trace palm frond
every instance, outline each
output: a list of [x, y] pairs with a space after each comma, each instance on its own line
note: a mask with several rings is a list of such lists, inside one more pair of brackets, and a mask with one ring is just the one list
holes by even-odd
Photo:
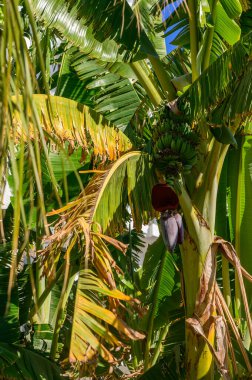
[[[209, 54], [209, 58], [210, 62], [214, 62], [219, 57], [221, 53], [227, 50], [227, 46], [233, 45], [235, 43], [240, 40], [241, 31], [240, 27], [234, 18], [231, 14], [235, 7], [232, 2], [226, 1], [224, 10], [222, 2], [218, 2], [213, 10], [208, 3], [200, 3], [197, 5], [200, 16], [198, 18], [197, 25], [199, 41], [197, 63], [199, 71], [206, 69], [203, 63], [206, 52], [210, 49]], [[164, 1], [160, 1], [153, 9], [154, 12], [160, 9], [166, 9], [165, 14], [168, 14], [167, 19], [158, 27], [163, 30], [165, 36], [171, 39], [170, 43], [175, 46], [178, 46], [184, 49], [189, 49], [190, 45], [189, 20], [189, 8], [186, 1], [182, 1], [178, 3]], [[212, 36], [209, 41], [208, 37], [210, 33]], [[239, 4], [239, 0], [235, 1], [236, 5]], [[241, 7], [238, 7], [241, 11]]]
[[18, 341], [20, 337], [19, 328], [19, 301], [17, 283], [13, 288], [9, 302], [8, 306], [8, 289], [10, 272], [11, 264], [11, 243], [0, 244], [0, 279], [1, 283], [0, 294], [0, 330], [1, 340], [7, 343], [14, 343]]
[[241, 33], [241, 30], [239, 26], [226, 12], [221, 3], [218, 3], [216, 7], [216, 16], [217, 14], [215, 25], [215, 32], [225, 41], [230, 45], [232, 45], [238, 41], [239, 41]]
[[[64, 218], [64, 226], [61, 232], [61, 237], [68, 234], [69, 230], [68, 228], [79, 225], [78, 216], [84, 217], [86, 223], [98, 223], [104, 233], [114, 234], [119, 232], [123, 226], [123, 217], [127, 203], [130, 205], [134, 223], [136, 228], [140, 230], [143, 224], [147, 223], [155, 214], [152, 208], [150, 200], [152, 187], [155, 182], [155, 176], [152, 165], [149, 161], [148, 155], [137, 151], [132, 151], [124, 155], [109, 167], [104, 169], [105, 173], [95, 175], [79, 198], [61, 209], [52, 212], [47, 215], [60, 214], [66, 212]], [[146, 189], [145, 195], [142, 192], [142, 188]], [[65, 225], [66, 220], [68, 221]]]
[[146, 292], [145, 301], [146, 305], [149, 305], [149, 322], [146, 331], [148, 332], [150, 328], [150, 320], [153, 319], [153, 327], [155, 331], [162, 327], [167, 325], [176, 319], [184, 315], [184, 311], [180, 306], [182, 300], [180, 292], [176, 287], [176, 282], [178, 281], [177, 274], [175, 267], [175, 263], [176, 257], [172, 258], [171, 254], [165, 248], [161, 235], [151, 246], [149, 244], [143, 264], [143, 270], [140, 282], [140, 286], [144, 295]]
[[[102, 117], [88, 107], [71, 100], [60, 97], [53, 96], [49, 98], [45, 95], [33, 95], [33, 100], [36, 107], [41, 128], [46, 137], [53, 136], [56, 146], [58, 141], [61, 143], [68, 142], [72, 148], [79, 147], [87, 151], [93, 150], [94, 155], [104, 159], [115, 160], [121, 153], [131, 149], [131, 144], [128, 138], [121, 132], [109, 126]], [[23, 99], [20, 97], [13, 97], [12, 100], [14, 108], [13, 117], [13, 123], [14, 127], [12, 137], [17, 144], [20, 140], [20, 137], [27, 141], [29, 139], [31, 140], [36, 138], [35, 129], [31, 124], [26, 131], [23, 127], [21, 116], [21, 110], [23, 106]]]
[[[79, 361], [87, 361], [91, 359], [93, 355], [97, 352], [107, 361], [112, 362], [115, 360], [112, 353], [106, 349], [104, 345], [98, 340], [94, 334], [98, 334], [104, 341], [115, 347], [123, 346], [123, 343], [109, 330], [104, 325], [104, 323], [109, 325], [118, 331], [120, 335], [125, 336], [131, 339], [143, 339], [145, 336], [131, 329], [118, 315], [104, 307], [104, 302], [94, 302], [94, 297], [92, 293], [98, 294], [101, 293], [111, 298], [119, 300], [130, 301], [131, 297], [125, 295], [118, 290], [114, 289], [111, 290], [89, 270], [84, 270], [79, 273], [79, 277], [75, 299], [74, 317], [71, 338], [69, 356], [70, 362]], [[86, 345], [86, 351], [84, 348]]]
[[25, 348], [10, 344], [1, 342], [0, 345], [0, 377], [6, 380], [19, 380], [23, 379], [32, 380], [38, 380], [43, 378], [50, 380], [60, 380], [61, 378], [59, 369], [56, 364], [51, 361], [44, 356], [40, 355], [35, 352]]
[[120, 0], [116, 1], [112, 0], [100, 0], [96, 1], [84, 0], [66, 5], [63, 1], [49, 0], [43, 1], [37, 0], [33, 0], [32, 3], [37, 20], [43, 20], [46, 26], [57, 29], [65, 39], [83, 52], [91, 57], [101, 59], [105, 61], [127, 60], [131, 59], [138, 53], [156, 55], [157, 54], [145, 32], [139, 26], [138, 21], [131, 8], [126, 1]]
[[[135, 76], [129, 65], [123, 62], [109, 63], [95, 59], [91, 59], [83, 53], [75, 52], [64, 56], [58, 82], [57, 90], [57, 94], [77, 101], [89, 105], [120, 129], [124, 129], [131, 119], [141, 102], [138, 94], [134, 86]], [[66, 72], [71, 74], [66, 81], [65, 77]]]
[[252, 16], [252, 5], [251, 0], [242, 0], [241, 2], [243, 10], [242, 14], [240, 18], [240, 22], [242, 33], [242, 35], [245, 35], [250, 32], [251, 28]]
[[[44, 251], [45, 272], [53, 276], [52, 270], [59, 251], [63, 246], [68, 247], [67, 255], [75, 255], [73, 248], [75, 247], [81, 258], [81, 263], [75, 301], [69, 359], [74, 361], [79, 360], [85, 361], [91, 359], [97, 352], [106, 360], [110, 361], [114, 360], [108, 349], [99, 342], [97, 335], [101, 336], [110, 344], [121, 345], [112, 335], [104, 334], [102, 326], [105, 322], [111, 325], [121, 334], [132, 339], [142, 339], [142, 335], [129, 328], [119, 317], [118, 300], [134, 301], [116, 289], [113, 272], [113, 268], [120, 272], [108, 248], [108, 244], [112, 244], [117, 250], [125, 252], [126, 245], [100, 232], [114, 234], [123, 228], [125, 208], [128, 202], [132, 210], [133, 218], [137, 227], [141, 228], [143, 222], [147, 222], [155, 214], [151, 208], [150, 196], [155, 177], [148, 155], [137, 152], [128, 152], [109, 167], [105, 169], [105, 173], [95, 175], [78, 199], [56, 211], [52, 211], [49, 215], [62, 214], [61, 218], [55, 226], [55, 232], [47, 241], [48, 246]], [[99, 297], [94, 298], [94, 294], [103, 294], [106, 298], [100, 305], [96, 305]], [[87, 266], [94, 270], [98, 278], [91, 272], [86, 270]], [[143, 188], [147, 189], [145, 197], [142, 191]], [[107, 305], [107, 296], [111, 301]], [[117, 314], [110, 310], [117, 309]]]
[[249, 61], [244, 71], [234, 85], [233, 90], [225, 99], [212, 113], [210, 119], [210, 123], [220, 125], [224, 121], [226, 124], [233, 123], [236, 125], [244, 125], [245, 131], [247, 133], [251, 133], [251, 124], [250, 124], [252, 113], [252, 88], [251, 84], [252, 76], [252, 65]]
[[[190, 103], [190, 114], [192, 119], [196, 119], [213, 109], [219, 104], [221, 106], [225, 99], [230, 97], [230, 95], [234, 90], [235, 86], [238, 85], [243, 77], [245, 82], [245, 75], [249, 62], [252, 49], [252, 33], [249, 34], [243, 38], [214, 62], [212, 64], [208, 69], [204, 71], [198, 80], [194, 82], [192, 86], [179, 98], [178, 103], [179, 108], [182, 110], [184, 105], [188, 102]], [[250, 96], [248, 96], [248, 102], [245, 103], [245, 107], [249, 105]]]
[[[239, 150], [229, 150], [226, 160], [228, 173], [226, 194], [224, 194], [226, 201], [224, 203], [228, 209], [228, 218], [226, 221], [227, 228], [230, 233], [230, 240], [234, 245], [239, 255], [241, 261], [241, 265], [250, 273], [252, 273], [252, 263], [247, 253], [250, 250], [251, 242], [248, 238], [248, 232], [250, 228], [250, 219], [251, 219], [249, 210], [252, 203], [252, 199], [250, 190], [251, 186], [250, 167], [252, 162], [251, 147], [252, 140], [250, 136], [245, 136], [238, 138]], [[252, 288], [250, 283], [246, 282], [248, 300], [249, 298], [250, 301]]]
[[162, 14], [157, 12], [158, 13], [153, 13], [153, 7], [157, 0], [139, 0], [134, 3], [132, 8], [134, 12], [139, 19], [140, 27], [144, 29], [150, 40], [155, 48], [156, 51], [160, 58], [164, 57], [166, 54], [165, 38], [164, 40], [162, 31], [159, 31], [158, 28], [159, 25], [162, 21]]
[[162, 354], [163, 357], [153, 366], [142, 375], [139, 379], [144, 380], [184, 380], [186, 375], [185, 370], [181, 364], [183, 363], [184, 349], [183, 345], [185, 337], [184, 324], [182, 320], [175, 323], [171, 327], [165, 343], [164, 351]]

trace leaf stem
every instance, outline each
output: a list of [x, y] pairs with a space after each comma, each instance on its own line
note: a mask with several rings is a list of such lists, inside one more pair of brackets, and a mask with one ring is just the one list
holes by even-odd
[[41, 49], [39, 41], [38, 34], [36, 29], [36, 25], [30, 5], [31, 5], [29, 1], [28, 0], [24, 0], [25, 5], [31, 27], [33, 34], [33, 36], [37, 50], [38, 56], [38, 60], [40, 65], [43, 83], [44, 84], [45, 92], [49, 97], [50, 95], [50, 91], [47, 79], [48, 77], [44, 62], [44, 58]]
[[70, 260], [70, 254], [73, 247], [76, 242], [77, 238], [76, 235], [71, 242], [67, 250], [65, 257], [65, 273], [60, 297], [55, 314], [52, 320], [52, 325], [54, 325], [54, 330], [51, 348], [50, 356], [53, 361], [56, 355], [60, 330], [63, 323], [63, 317], [66, 304], [68, 299], [69, 293], [72, 287], [75, 278], [76, 272], [71, 275]]
[[142, 66], [140, 62], [133, 62], [129, 64], [137, 77], [140, 83], [143, 87], [153, 103], [156, 107], [161, 103], [162, 99], [155, 85]]
[[198, 1], [196, 0], [188, 0], [189, 18], [190, 39], [191, 60], [192, 70], [192, 82], [193, 82], [197, 79], [199, 75], [197, 67], [198, 42], [198, 38], [197, 17], [197, 5]]
[[64, 266], [64, 264], [62, 264], [59, 269], [58, 269], [54, 279], [48, 284], [38, 300], [37, 299], [36, 306], [34, 305], [30, 312], [30, 320], [37, 312], [37, 311], [43, 304], [50, 293], [53, 287], [60, 278], [63, 272]]
[[170, 77], [166, 71], [163, 66], [163, 63], [157, 58], [153, 56], [149, 55], [148, 57], [151, 63], [155, 73], [156, 74], [162, 88], [165, 93], [168, 100], [171, 101], [175, 99], [176, 97], [176, 92]]
[[[215, 29], [213, 25], [212, 27], [208, 27], [208, 28], [206, 31], [206, 37], [204, 41], [203, 52], [204, 50], [202, 61], [202, 71], [203, 71], [208, 68], [210, 60], [210, 57], [213, 39]], [[218, 1], [219, 0], [213, 0], [212, 3], [212, 5], [210, 1], [211, 12], [213, 23], [215, 23], [216, 15], [216, 5]]]
[[144, 371], [146, 371], [150, 366], [150, 357], [149, 357], [152, 339], [154, 323], [155, 316], [155, 312], [158, 300], [158, 293], [162, 274], [166, 259], [166, 251], [165, 251], [162, 256], [160, 267], [158, 273], [158, 277], [155, 286], [153, 301], [149, 311], [149, 316], [147, 328], [148, 333], [145, 351], [144, 362]]
[[168, 333], [171, 325], [171, 323], [167, 323], [167, 324], [160, 333], [159, 338], [159, 339], [155, 348], [152, 361], [151, 364], [151, 366], [154, 366], [156, 364], [157, 360], [159, 357], [160, 352], [162, 348], [162, 344]]
[[214, 233], [215, 222], [216, 206], [218, 187], [219, 180], [222, 168], [224, 161], [229, 145], [224, 145], [215, 140], [214, 140], [206, 162], [205, 168], [203, 170], [203, 175], [200, 186], [197, 190], [193, 199], [197, 207], [207, 221], [209, 225], [211, 232]]
[[229, 264], [228, 260], [224, 257], [222, 255], [222, 269], [223, 287], [223, 292], [226, 303], [231, 313], [232, 313], [231, 291], [230, 282], [229, 268]]
[[[240, 147], [240, 154], [239, 169], [237, 181], [236, 207], [235, 233], [235, 247], [238, 258], [240, 258], [240, 246], [241, 242], [240, 242], [241, 220], [241, 214], [240, 209], [241, 197], [242, 179], [243, 167], [242, 169], [243, 155], [243, 151], [244, 137], [242, 137], [242, 139]], [[239, 280], [237, 274], [237, 272], [235, 272], [235, 313], [237, 320], [239, 320], [241, 311], [241, 296]]]

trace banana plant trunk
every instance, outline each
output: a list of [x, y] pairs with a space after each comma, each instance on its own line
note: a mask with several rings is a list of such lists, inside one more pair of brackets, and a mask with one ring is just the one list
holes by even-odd
[[186, 224], [186, 230], [184, 243], [180, 247], [182, 257], [183, 273], [184, 281], [183, 288], [186, 310], [186, 378], [191, 380], [206, 379], [213, 379], [214, 360], [213, 362], [215, 334], [215, 322], [217, 317], [215, 300], [216, 290], [215, 286], [216, 280], [216, 245], [213, 244], [214, 240], [214, 232], [215, 218], [218, 184], [221, 170], [227, 148], [216, 142], [210, 154], [209, 162], [203, 175], [203, 183], [200, 190], [194, 194], [193, 201], [183, 186], [179, 197], [181, 207], [183, 211]]
[[[215, 254], [211, 248], [206, 252], [199, 252], [199, 250], [188, 232], [182, 248], [181, 246], [184, 277], [184, 285], [186, 308], [186, 369], [187, 379], [212, 379], [213, 359], [212, 354], [206, 341], [206, 338], [213, 347], [214, 345], [215, 330], [214, 323], [214, 317], [216, 316], [215, 299], [215, 275], [216, 271]], [[210, 248], [212, 244], [210, 237], [208, 242]], [[201, 259], [205, 257], [205, 262]], [[204, 334], [205, 338], [201, 335]]]

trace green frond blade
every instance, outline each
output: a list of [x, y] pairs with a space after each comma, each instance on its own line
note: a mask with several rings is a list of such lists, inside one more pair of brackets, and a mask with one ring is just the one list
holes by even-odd
[[[192, 119], [197, 119], [206, 113], [210, 113], [216, 106], [220, 104], [221, 111], [226, 105], [225, 100], [226, 98], [229, 105], [230, 96], [243, 79], [245, 83], [249, 80], [249, 77], [244, 74], [248, 69], [250, 57], [252, 53], [252, 33], [249, 33], [211, 64], [208, 69], [204, 71], [201, 75], [179, 99], [177, 104], [182, 111], [184, 106], [188, 101], [190, 104], [190, 115]], [[223, 117], [228, 120], [235, 115], [238, 110], [241, 111], [241, 100], [239, 97], [238, 101], [239, 105], [231, 112], [229, 107], [225, 113], [223, 112], [218, 114], [218, 117], [213, 115], [213, 120], [218, 119], [220, 124], [223, 122]], [[251, 96], [249, 91], [243, 110], [245, 113], [245, 108], [249, 111]], [[234, 101], [231, 105], [235, 106]], [[236, 97], [237, 95], [237, 91], [235, 91]]]
[[145, 55], [150, 54], [156, 56], [157, 54], [151, 42], [144, 31], [140, 27], [136, 16], [129, 5], [126, 1], [102, 0], [84, 0], [75, 2], [75, 4], [67, 4], [62, 1], [52, 0], [47, 0], [43, 1], [37, 0], [32, 0], [35, 15], [41, 21], [42, 19], [47, 27], [54, 28], [58, 30], [62, 36], [83, 52], [94, 58], [101, 59], [105, 61], [128, 60], [140, 53]]
[[0, 244], [0, 285], [1, 283], [0, 292], [0, 340], [1, 340], [7, 343], [14, 343], [18, 341], [20, 337], [20, 333], [19, 328], [20, 328], [19, 319], [19, 306], [18, 289], [17, 284], [14, 284], [11, 295], [11, 298], [8, 304], [8, 288], [10, 272], [11, 262], [11, 243]]
[[50, 380], [60, 380], [61, 378], [59, 368], [57, 365], [45, 357], [31, 350], [21, 347], [1, 342], [0, 345], [0, 377], [1, 377], [7, 380], [23, 380], [24, 378], [27, 380], [39, 380], [43, 379]]

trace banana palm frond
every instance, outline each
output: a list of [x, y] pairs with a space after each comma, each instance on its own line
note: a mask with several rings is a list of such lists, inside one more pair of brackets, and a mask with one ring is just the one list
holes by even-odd
[[[207, 3], [200, 3], [197, 5], [200, 16], [198, 19], [198, 23], [197, 27], [200, 32], [199, 35], [199, 48], [197, 62], [199, 73], [201, 70], [201, 65], [205, 69], [202, 60], [206, 50], [210, 49], [209, 59], [211, 63], [215, 61], [227, 48], [227, 46], [232, 45], [240, 40], [241, 30], [234, 18], [238, 17], [242, 10], [239, 0], [235, 1], [223, 1], [211, 6]], [[166, 37], [171, 36], [171, 44], [187, 49], [189, 49], [190, 45], [189, 20], [189, 10], [187, 2], [183, 1], [178, 4], [172, 2], [162, 1], [153, 8], [154, 14], [159, 9], [163, 9], [167, 6], [168, 12], [168, 16], [159, 27], [164, 33]], [[208, 35], [212, 33], [211, 42], [209, 42]], [[216, 8], [213, 11], [212, 7]]]
[[101, 59], [105, 61], [127, 60], [131, 59], [139, 53], [144, 55], [149, 54], [156, 56], [157, 54], [145, 31], [140, 28], [139, 22], [128, 3], [124, 0], [113, 1], [109, 0], [88, 1], [84, 0], [66, 5], [63, 1], [49, 0], [43, 1], [37, 0], [33, 0], [32, 3], [35, 14], [38, 20], [43, 20], [48, 27], [57, 29], [64, 38], [83, 52], [91, 57]]
[[59, 367], [54, 363], [45, 357], [25, 348], [3, 342], [0, 342], [0, 378], [7, 380], [21, 380], [25, 378], [27, 380], [37, 380], [41, 379], [54, 380], [59, 380], [61, 379]]
[[162, 27], [165, 37], [167, 37], [176, 32], [179, 31], [171, 42], [175, 46], [179, 46], [188, 47], [190, 43], [189, 36], [189, 23], [188, 8], [185, 2], [182, 1], [178, 6], [170, 4], [168, 19], [164, 20], [162, 25], [160, 25], [160, 29]]
[[139, 22], [141, 26], [146, 32], [156, 51], [160, 58], [164, 57], [166, 54], [165, 38], [164, 40], [162, 31], [159, 31], [158, 28], [159, 25], [162, 21], [162, 14], [157, 12], [158, 13], [153, 13], [153, 7], [157, 0], [136, 0], [132, 7], [133, 11], [139, 19]]
[[[121, 334], [132, 339], [143, 339], [142, 335], [129, 328], [119, 317], [118, 300], [133, 301], [131, 298], [116, 290], [113, 268], [120, 273], [120, 269], [116, 264], [108, 248], [108, 244], [112, 244], [117, 250], [125, 252], [126, 246], [113, 238], [102, 233], [113, 235], [124, 228], [124, 219], [126, 204], [130, 205], [136, 226], [141, 229], [143, 222], [147, 222], [154, 215], [150, 200], [151, 189], [155, 181], [155, 176], [147, 154], [139, 152], [128, 152], [106, 169], [105, 173], [95, 175], [82, 193], [79, 198], [56, 211], [52, 211], [49, 215], [61, 214], [61, 218], [54, 227], [54, 234], [46, 241], [48, 245], [44, 252], [43, 257], [45, 270], [48, 276], [53, 276], [53, 269], [59, 253], [63, 247], [67, 248], [66, 257], [76, 254], [74, 248], [78, 252], [81, 258], [79, 277], [77, 286], [69, 356], [70, 360], [89, 360], [98, 352], [105, 360], [114, 361], [113, 357], [107, 349], [103, 347], [95, 335], [97, 334], [111, 344], [122, 345], [110, 334], [105, 335], [103, 323], [111, 325]], [[98, 298], [93, 294], [102, 294], [109, 297], [109, 302], [105, 299], [97, 306]], [[87, 267], [93, 270], [97, 274], [87, 271]], [[111, 310], [117, 309], [117, 315]], [[145, 187], [146, 193], [141, 192]]]
[[179, 76], [190, 74], [191, 72], [190, 64], [189, 51], [185, 49], [182, 49], [178, 47], [168, 54], [163, 60], [166, 69], [172, 76], [173, 77], [181, 77]]
[[[222, 1], [216, 5], [216, 12], [215, 31], [220, 37], [230, 45], [232, 45], [237, 42], [240, 38], [241, 32], [239, 25], [234, 21], [232, 11], [232, 1]], [[238, 6], [238, 10], [235, 15], [236, 19], [240, 14], [242, 10], [241, 6], [239, 1], [234, 1]], [[224, 8], [225, 5], [225, 10]]]
[[[65, 257], [66, 264], [69, 263], [70, 256], [73, 263], [77, 260], [76, 249], [78, 249], [81, 263], [80, 269], [77, 273], [78, 279], [75, 288], [73, 306], [67, 309], [67, 316], [63, 314], [63, 318], [72, 319], [69, 339], [65, 345], [64, 352], [67, 352], [68, 359], [64, 361], [77, 362], [85, 362], [92, 361], [98, 354], [105, 360], [112, 363], [116, 360], [111, 349], [124, 347], [128, 339], [143, 339], [144, 335], [132, 329], [123, 321], [124, 307], [120, 301], [130, 302], [135, 304], [137, 301], [128, 296], [116, 289], [112, 267], [114, 267], [116, 271], [120, 271], [111, 256], [106, 243], [107, 242], [114, 245], [119, 250], [125, 252], [127, 246], [119, 242], [114, 239], [99, 233], [91, 233], [88, 225], [82, 219], [82, 228], [86, 239], [85, 243], [85, 247], [80, 247], [81, 241], [74, 247], [77, 238], [73, 238], [67, 249]], [[52, 322], [55, 334], [62, 326], [62, 317], [61, 310], [62, 306], [58, 306], [53, 317]], [[73, 286], [72, 279], [68, 284], [67, 295]], [[44, 271], [51, 274], [52, 266]], [[65, 290], [61, 290], [61, 297], [65, 297]], [[50, 251], [50, 257], [47, 261], [51, 260], [54, 252]], [[55, 337], [52, 345], [54, 351], [55, 349]], [[76, 272], [70, 277], [74, 280]], [[50, 244], [50, 250], [55, 248]], [[48, 247], [44, 252], [48, 254]], [[83, 259], [83, 250], [84, 248], [85, 254]], [[68, 303], [73, 304], [69, 298]], [[109, 349], [105, 346], [110, 345]]]
[[1, 340], [7, 343], [14, 343], [18, 341], [20, 337], [19, 328], [19, 301], [17, 283], [13, 288], [10, 300], [8, 309], [6, 311], [6, 306], [8, 302], [8, 289], [10, 272], [11, 264], [11, 243], [0, 244], [0, 279], [1, 283], [0, 294], [0, 328]]
[[[252, 273], [252, 262], [247, 253], [251, 246], [251, 242], [248, 237], [249, 227], [250, 214], [249, 210], [252, 203], [252, 198], [250, 190], [251, 186], [250, 168], [252, 161], [252, 152], [251, 148], [252, 140], [251, 136], [242, 136], [238, 138], [239, 150], [230, 149], [226, 158], [226, 170], [229, 175], [225, 179], [225, 173], [222, 175], [225, 187], [224, 186], [225, 192], [222, 193], [222, 201], [225, 209], [228, 207], [228, 217], [223, 218], [222, 222], [230, 236], [227, 236], [234, 245], [239, 253], [241, 264], [249, 273]], [[249, 301], [251, 298], [251, 293], [252, 289], [251, 284], [247, 282], [246, 285], [247, 294]], [[224, 211], [224, 215], [227, 214], [227, 210], [223, 210]], [[219, 205], [218, 212], [219, 212], [221, 204]], [[224, 198], [227, 202], [223, 202]], [[221, 235], [225, 238], [224, 234]]]
[[[167, 335], [163, 341], [162, 351], [160, 356], [160, 360], [142, 375], [139, 379], [144, 380], [151, 380], [157, 379], [164, 380], [168, 379], [175, 380], [184, 380], [186, 375], [186, 370], [183, 365], [183, 361], [185, 353], [185, 325], [183, 319], [177, 319], [179, 320], [174, 320], [174, 322], [170, 324]], [[161, 333], [162, 336], [162, 330]]]
[[[71, 338], [69, 350], [69, 358], [70, 362], [79, 361], [88, 361], [98, 352], [106, 361], [113, 362], [115, 359], [111, 351], [105, 348], [100, 339], [103, 340], [116, 348], [124, 345], [121, 339], [129, 338], [135, 340], [144, 338], [144, 335], [137, 332], [130, 328], [120, 317], [119, 310], [117, 306], [117, 314], [105, 307], [105, 300], [100, 297], [98, 302], [98, 294], [103, 294], [109, 297], [110, 304], [116, 306], [116, 300], [128, 301], [132, 301], [131, 297], [127, 296], [116, 289], [109, 289], [104, 282], [99, 279], [89, 270], [82, 270], [79, 274], [78, 284], [75, 297], [74, 318], [71, 334]], [[113, 332], [115, 328], [122, 338], [116, 336]], [[105, 325], [113, 327], [112, 330]], [[98, 334], [99, 340], [96, 336]]]
[[[208, 112], [209, 113], [213, 110], [216, 105], [222, 107], [222, 103], [226, 104], [224, 100], [227, 98], [227, 103], [230, 99], [235, 87], [247, 81], [249, 78], [250, 73], [248, 65], [252, 50], [252, 33], [250, 33], [244, 37], [236, 44], [215, 61], [208, 69], [204, 71], [198, 80], [194, 82], [192, 86], [179, 98], [178, 103], [179, 108], [183, 109], [184, 105], [188, 102], [190, 103], [190, 116], [194, 120]], [[250, 102], [250, 96], [249, 93], [242, 111], [244, 113], [249, 112]], [[230, 108], [228, 108], [227, 114], [222, 113], [222, 117], [227, 118], [234, 117], [238, 111], [235, 109], [233, 114], [229, 116]], [[241, 106], [239, 105], [240, 108], [239, 112], [241, 112]], [[216, 81], [212, 79], [216, 77]], [[232, 107], [230, 103], [228, 107]], [[233, 102], [233, 106], [235, 106], [234, 101]]]
[[[71, 100], [60, 97], [53, 96], [49, 98], [45, 95], [33, 95], [33, 99], [37, 110], [40, 125], [46, 138], [49, 139], [54, 139], [56, 146], [58, 141], [59, 143], [68, 142], [72, 148], [79, 147], [87, 151], [93, 150], [94, 155], [103, 159], [116, 160], [121, 153], [131, 149], [131, 144], [128, 138], [121, 132], [109, 126], [102, 117], [88, 107]], [[28, 130], [24, 129], [20, 115], [23, 105], [23, 101], [22, 97], [13, 97], [12, 100], [14, 108], [13, 117], [14, 121], [13, 138], [17, 144], [22, 136], [23, 140], [34, 139], [36, 136], [35, 128], [31, 125]]]
[[[95, 59], [91, 59], [83, 53], [73, 52], [64, 56], [59, 76], [57, 90], [57, 94], [77, 101], [89, 105], [120, 129], [124, 129], [130, 121], [136, 110], [140, 106], [141, 101], [134, 85], [136, 79], [135, 75], [129, 65], [123, 62], [109, 63]], [[66, 72], [71, 73], [67, 80], [65, 80]]]
[[[140, 287], [143, 294], [146, 306], [148, 306], [148, 312], [145, 319], [143, 320], [144, 330], [147, 334], [147, 342], [145, 356], [145, 361], [148, 360], [149, 353], [152, 351], [153, 360], [152, 364], [155, 364], [157, 358], [161, 351], [164, 351], [164, 345], [166, 341], [171, 345], [172, 342], [170, 326], [185, 316], [185, 312], [182, 306], [182, 298], [180, 290], [175, 284], [179, 282], [179, 278], [176, 265], [176, 256], [173, 257], [166, 249], [161, 235], [153, 244], [148, 247], [143, 264], [143, 270], [140, 282]], [[184, 335], [181, 340], [184, 341]], [[152, 346], [149, 345], [152, 341]]]
[[231, 123], [238, 125], [243, 124], [247, 133], [251, 133], [252, 129], [250, 124], [252, 113], [252, 90], [251, 86], [252, 74], [252, 65], [249, 61], [246, 68], [240, 77], [236, 82], [233, 89], [232, 93], [228, 96], [225, 99], [213, 112], [211, 116], [211, 123], [219, 125], [224, 121], [226, 124]]
[[[99, 174], [95, 175], [78, 199], [59, 210], [53, 211], [48, 215], [60, 214], [66, 212], [67, 214], [63, 216], [62, 221], [64, 225], [61, 231], [61, 237], [67, 235], [71, 229], [79, 224], [78, 216], [85, 218], [86, 223], [98, 223], [101, 229], [105, 233], [114, 234], [120, 232], [124, 226], [123, 217], [125, 214], [125, 207], [128, 203], [130, 206], [135, 227], [140, 230], [143, 224], [148, 222], [155, 214], [152, 208], [150, 200], [152, 187], [156, 180], [152, 165], [149, 161], [148, 155], [137, 151], [132, 151], [124, 155], [109, 167], [104, 169], [104, 174]], [[142, 188], [146, 189], [145, 195], [142, 192]]]
[[242, 33], [242, 35], [245, 35], [251, 31], [252, 23], [252, 4], [250, 0], [247, 1], [245, 0], [243, 2], [242, 0], [244, 10], [240, 18], [240, 22]]
[[[175, 273], [174, 262], [171, 257], [169, 253], [167, 253], [162, 237], [160, 236], [153, 244], [148, 247], [145, 257], [143, 265], [143, 271], [141, 279], [141, 288], [149, 292], [153, 293], [153, 288], [158, 284], [159, 288], [157, 294], [157, 300], [158, 300], [155, 311], [154, 309], [153, 311], [155, 315], [157, 312], [157, 305], [161, 302], [164, 297], [171, 295], [173, 289], [175, 285], [174, 279]], [[157, 280], [158, 276], [162, 277], [162, 279]], [[149, 294], [151, 299], [154, 294]]]

